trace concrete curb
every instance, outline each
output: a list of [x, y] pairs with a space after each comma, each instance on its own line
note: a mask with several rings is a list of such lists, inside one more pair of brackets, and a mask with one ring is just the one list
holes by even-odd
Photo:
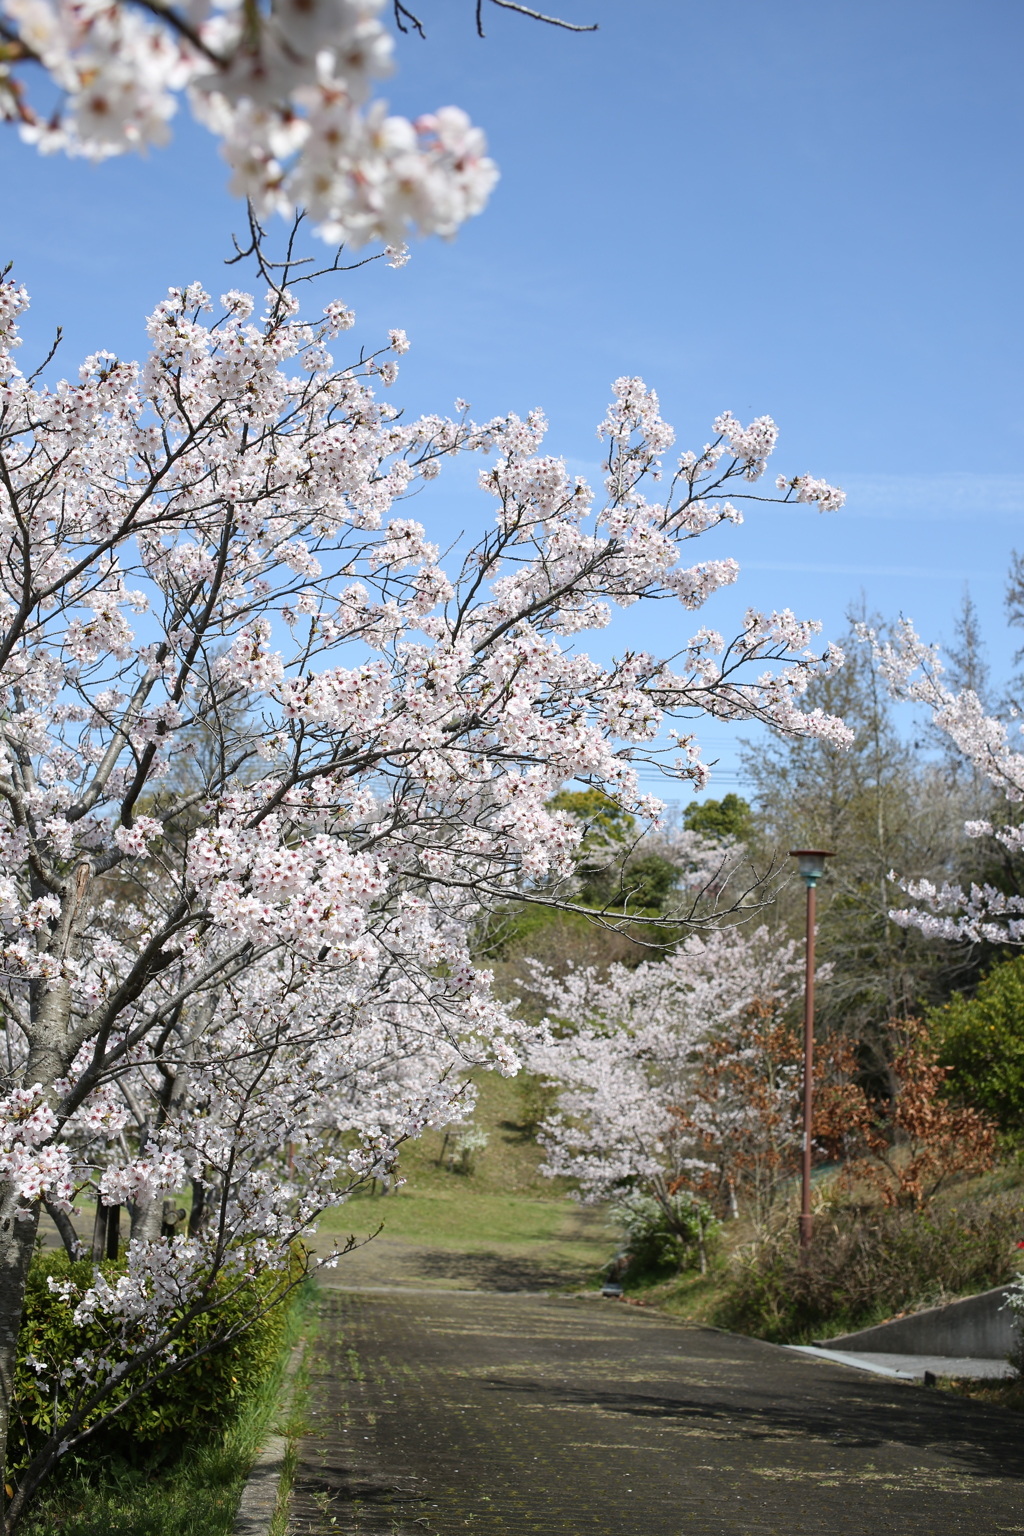
[[[268, 1536], [277, 1507], [280, 1481], [288, 1445], [286, 1437], [274, 1435], [269, 1438], [256, 1460], [242, 1492], [233, 1529], [233, 1536]], [[304, 1339], [292, 1350], [282, 1383], [282, 1412], [289, 1406], [294, 1387], [294, 1379], [304, 1355], [305, 1343]]]
[[233, 1536], [267, 1536], [277, 1507], [279, 1485], [288, 1441], [283, 1436], [272, 1436], [258, 1457], [243, 1490], [236, 1515]]
[[911, 1374], [876, 1363], [869, 1362], [860, 1357], [835, 1350], [827, 1350], [819, 1346], [782, 1346], [790, 1350], [863, 1371], [903, 1380], [915, 1380]]
[[860, 1370], [920, 1382], [928, 1379], [965, 1377], [970, 1379], [994, 1381], [1015, 1379], [1016, 1372], [1009, 1364], [995, 1359], [980, 1357], [958, 1357], [905, 1353], [867, 1352], [844, 1352], [813, 1346], [783, 1346], [833, 1363], [847, 1365]]
[[942, 1306], [928, 1309], [866, 1329], [814, 1342], [817, 1348], [847, 1353], [892, 1353], [1005, 1360], [1018, 1342], [1014, 1313], [1005, 1306], [1010, 1287], [1005, 1285]]

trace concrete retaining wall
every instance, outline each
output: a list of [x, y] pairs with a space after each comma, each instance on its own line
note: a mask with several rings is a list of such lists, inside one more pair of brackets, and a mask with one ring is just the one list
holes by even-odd
[[985, 1359], [1005, 1359], [1018, 1342], [1012, 1311], [1003, 1307], [1009, 1288], [1004, 1286], [940, 1307], [929, 1309], [874, 1327], [820, 1341], [820, 1347], [840, 1351], [971, 1357]]

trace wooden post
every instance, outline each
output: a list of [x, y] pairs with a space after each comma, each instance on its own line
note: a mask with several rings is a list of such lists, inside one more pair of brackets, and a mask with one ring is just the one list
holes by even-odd
[[103, 1204], [101, 1198], [97, 1197], [91, 1253], [92, 1261], [98, 1264], [106, 1255], [107, 1229], [107, 1209]]
[[110, 1260], [117, 1260], [119, 1253], [120, 1220], [121, 1208], [120, 1204], [107, 1208], [106, 1247], [106, 1258]]

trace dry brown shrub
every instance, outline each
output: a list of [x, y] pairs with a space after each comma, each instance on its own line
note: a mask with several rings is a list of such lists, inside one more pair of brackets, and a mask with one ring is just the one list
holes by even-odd
[[973, 1107], [952, 1104], [940, 1091], [950, 1071], [938, 1063], [937, 1052], [920, 1020], [891, 1020], [888, 1027], [889, 1057], [889, 1092], [873, 1094], [854, 1080], [856, 1063], [851, 1049], [842, 1065], [846, 1081], [837, 1087], [834, 1099], [825, 1094], [815, 1119], [815, 1134], [824, 1145], [842, 1146], [849, 1177], [868, 1185], [888, 1207], [925, 1207], [952, 1178], [987, 1172], [995, 1158], [997, 1128], [994, 1122]]

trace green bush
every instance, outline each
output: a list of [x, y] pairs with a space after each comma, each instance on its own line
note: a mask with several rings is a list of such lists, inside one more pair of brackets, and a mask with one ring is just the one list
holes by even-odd
[[749, 841], [753, 833], [753, 816], [749, 802], [730, 791], [720, 800], [710, 799], [689, 805], [684, 813], [683, 826], [705, 836], [721, 838], [734, 837], [743, 842]]
[[1024, 1131], [1024, 955], [995, 966], [982, 981], [973, 1000], [956, 993], [949, 1004], [930, 1013], [928, 1027], [940, 1046], [940, 1063], [952, 1069], [946, 1084], [950, 1092], [995, 1118], [1003, 1132], [1019, 1139]]
[[622, 1229], [629, 1255], [627, 1277], [633, 1278], [695, 1267], [699, 1262], [702, 1243], [706, 1252], [713, 1244], [721, 1226], [707, 1202], [685, 1191], [669, 1197], [672, 1219], [657, 1198], [640, 1192], [632, 1192], [610, 1207], [608, 1217]]
[[[180, 1449], [181, 1443], [225, 1424], [272, 1372], [280, 1355], [288, 1308], [278, 1304], [228, 1344], [216, 1346], [210, 1353], [156, 1384], [122, 1411], [103, 1432], [103, 1451], [134, 1456], [135, 1449]], [[70, 1279], [83, 1289], [92, 1282], [94, 1265], [89, 1261], [71, 1263], [63, 1251], [45, 1251], [33, 1257], [19, 1338], [8, 1465], [15, 1473], [28, 1462], [54, 1423], [54, 1382], [61, 1368], [86, 1351], [103, 1349], [111, 1335], [111, 1323], [100, 1318], [80, 1328], [73, 1323], [73, 1305], [50, 1292], [47, 1279]], [[192, 1320], [176, 1345], [178, 1355], [191, 1352], [224, 1328], [242, 1320], [251, 1311], [255, 1298], [270, 1299], [283, 1280], [280, 1273], [267, 1273], [235, 1297], [226, 1295], [214, 1311]], [[101, 1418], [112, 1403], [123, 1401], [138, 1383], [129, 1378], [86, 1424]], [[98, 1268], [112, 1285], [126, 1269], [122, 1260], [103, 1262]], [[40, 1375], [28, 1362], [29, 1355], [42, 1362], [46, 1370]], [[222, 1295], [231, 1290], [231, 1281], [222, 1278], [217, 1284]], [[130, 1348], [114, 1356], [109, 1365], [130, 1355]], [[65, 1411], [58, 1396], [57, 1413]]]
[[864, 1327], [899, 1312], [1008, 1282], [1016, 1271], [1016, 1244], [1024, 1235], [1024, 1209], [1018, 1197], [1006, 1197], [972, 1210], [850, 1210], [815, 1220], [814, 1243], [808, 1252], [799, 1251], [794, 1223], [788, 1224], [741, 1258], [712, 1320], [721, 1327], [777, 1342], [807, 1342], [818, 1336]]

